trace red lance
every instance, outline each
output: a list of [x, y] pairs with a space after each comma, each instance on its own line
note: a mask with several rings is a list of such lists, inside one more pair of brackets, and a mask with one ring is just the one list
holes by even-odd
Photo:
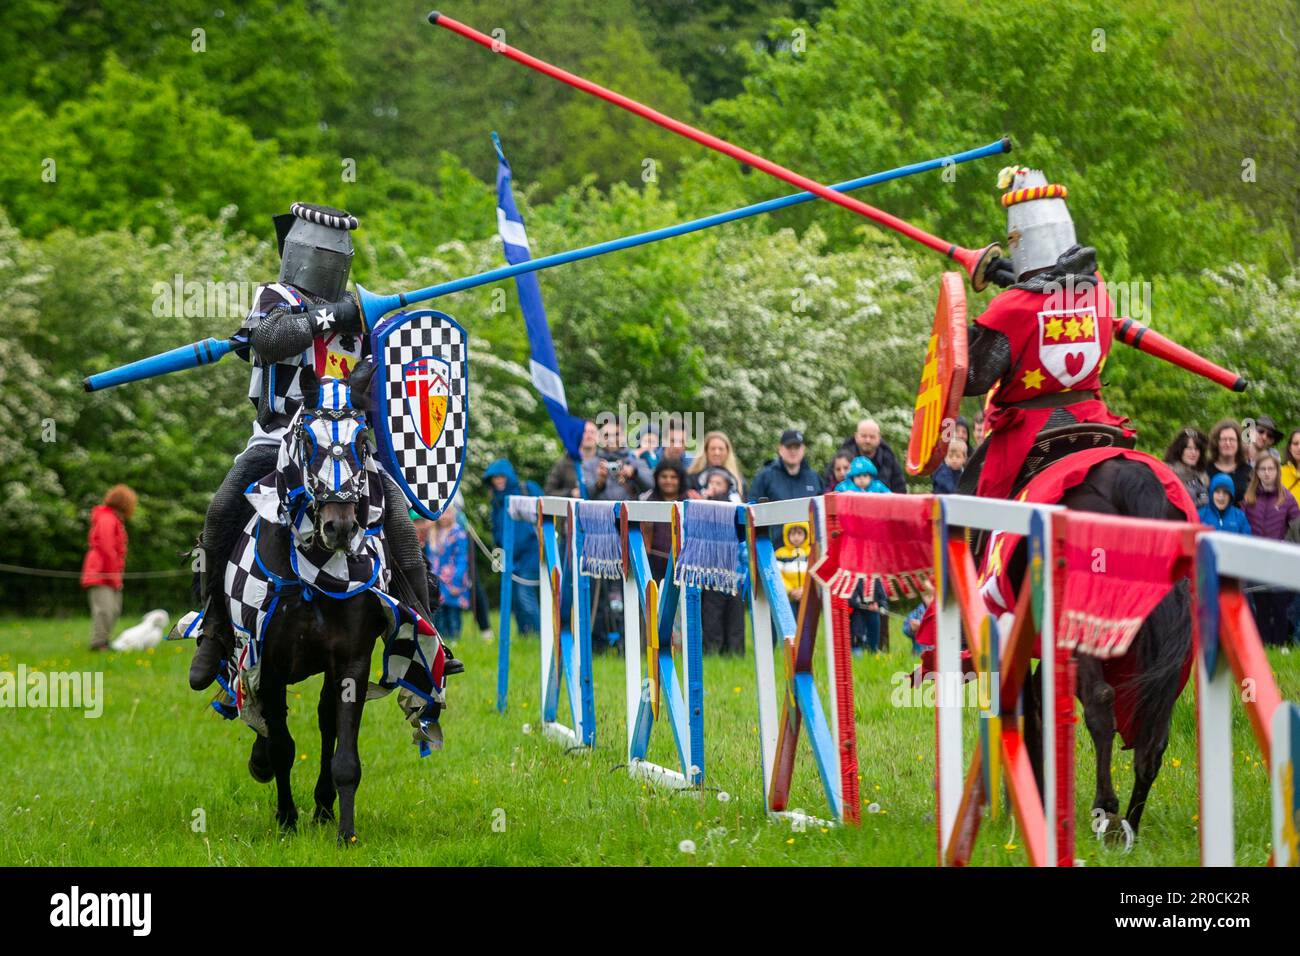
[[855, 198], [836, 192], [825, 185], [622, 95], [516, 49], [477, 30], [435, 11], [429, 14], [429, 21], [539, 72], [607, 101], [671, 131], [756, 168], [822, 198], [859, 214], [885, 227], [946, 255], [961, 264], [970, 277], [972, 286], [977, 292], [986, 286], [985, 271], [989, 262], [1001, 252], [996, 242], [978, 250], [970, 250], [944, 240]]
[[[961, 264], [969, 276], [973, 290], [980, 291], [987, 285], [985, 272], [990, 261], [1002, 252], [996, 243], [975, 251], [946, 241], [887, 213], [697, 128], [668, 116], [634, 100], [523, 52], [435, 10], [427, 16], [431, 23], [467, 38], [494, 52], [651, 121], [662, 127], [767, 173], [830, 202], [855, 212], [882, 226], [944, 254]], [[1247, 384], [1245, 379], [1131, 320], [1116, 317], [1114, 321], [1114, 336], [1126, 344], [1206, 378], [1234, 391], [1243, 391]]]

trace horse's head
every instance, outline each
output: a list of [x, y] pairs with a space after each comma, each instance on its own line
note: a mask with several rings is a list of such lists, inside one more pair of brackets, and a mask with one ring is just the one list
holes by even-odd
[[366, 419], [366, 388], [374, 366], [363, 363], [346, 382], [330, 378], [318, 380], [308, 368], [302, 371], [303, 408], [292, 438], [292, 447], [302, 474], [315, 540], [329, 550], [351, 552], [359, 547], [365, 520], [363, 510], [367, 504], [367, 463], [375, 451], [374, 438]]

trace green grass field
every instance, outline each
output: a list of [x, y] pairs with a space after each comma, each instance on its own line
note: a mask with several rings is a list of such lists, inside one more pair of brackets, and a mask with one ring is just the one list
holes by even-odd
[[[914, 666], [906, 651], [856, 660], [859, 758], [864, 805], [862, 828], [793, 827], [765, 819], [760, 789], [753, 659], [705, 659], [706, 790], [674, 793], [631, 780], [623, 769], [623, 661], [612, 654], [595, 660], [598, 732], [595, 750], [570, 754], [538, 735], [538, 641], [515, 640], [508, 713], [495, 713], [496, 647], [468, 631], [457, 647], [468, 673], [452, 679], [444, 751], [419, 760], [393, 697], [367, 705], [361, 737], [362, 780], [357, 802], [358, 847], [340, 851], [333, 828], [309, 823], [320, 745], [315, 722], [319, 677], [291, 691], [290, 722], [299, 755], [293, 784], [302, 819], [297, 833], [282, 837], [273, 823], [274, 786], [255, 783], [245, 768], [252, 732], [241, 724], [223, 721], [185, 683], [192, 645], [164, 645], [149, 653], [100, 656], [87, 652], [87, 621], [0, 619], [0, 670], [103, 670], [106, 701], [98, 720], [60, 709], [0, 709], [0, 749], [6, 769], [0, 795], [0, 865], [932, 865], [935, 856], [932, 711], [890, 706], [891, 675]], [[1086, 828], [1093, 781], [1091, 742], [1079, 726], [1079, 855], [1088, 866], [1197, 864], [1196, 741], [1191, 689], [1178, 703], [1165, 764], [1146, 811], [1138, 844], [1129, 856], [1098, 845]], [[1261, 865], [1269, 855], [1269, 778], [1240, 712], [1235, 718], [1238, 861]], [[1021, 865], [1025, 858], [1008, 812], [981, 829], [975, 864]], [[816, 816], [828, 815], [815, 768], [805, 744], [795, 774], [792, 804]], [[1271, 656], [1284, 697], [1300, 697], [1300, 654]], [[650, 757], [667, 766], [675, 761], [670, 732], [659, 725]], [[1132, 782], [1130, 754], [1118, 752], [1115, 774], [1123, 801]]]

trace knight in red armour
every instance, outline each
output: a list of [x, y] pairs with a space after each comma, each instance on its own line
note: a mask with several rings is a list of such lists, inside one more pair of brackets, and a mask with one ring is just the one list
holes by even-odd
[[[969, 330], [969, 371], [964, 395], [983, 395], [994, 389], [986, 415], [987, 438], [966, 470], [959, 492], [1008, 499], [1029, 476], [1026, 466], [1041, 435], [1079, 422], [1112, 426], [1115, 441], [1129, 445], [1135, 435], [1127, 419], [1112, 413], [1101, 398], [1101, 373], [1112, 339], [1112, 306], [1096, 264], [1096, 249], [1079, 245], [1066, 203], [1067, 191], [1063, 185], [1049, 184], [1041, 171], [1010, 166], [1000, 174], [1001, 201], [1007, 212], [1010, 259], [996, 258], [987, 271], [990, 280], [1008, 289], [995, 297]], [[1037, 458], [1038, 468], [1050, 462], [1042, 453]]]

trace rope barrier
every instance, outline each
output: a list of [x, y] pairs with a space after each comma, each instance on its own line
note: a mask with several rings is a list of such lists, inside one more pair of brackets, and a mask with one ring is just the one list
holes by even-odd
[[[67, 571], [55, 569], [34, 568], [8, 564], [0, 563], [0, 572], [25, 575], [29, 576], [65, 579], [81, 579], [81, 571]], [[120, 572], [121, 577], [127, 579], [136, 579], [159, 578], [181, 576], [190, 576], [193, 572], [186, 569], [175, 569], [171, 570]]]
[[[500, 573], [504, 568], [504, 556], [501, 548], [488, 549], [476, 530], [467, 513], [463, 512], [468, 533], [479, 550], [491, 563], [494, 573]], [[540, 585], [540, 579], [527, 579], [512, 573], [511, 577], [513, 582], [525, 586], [535, 587]]]

